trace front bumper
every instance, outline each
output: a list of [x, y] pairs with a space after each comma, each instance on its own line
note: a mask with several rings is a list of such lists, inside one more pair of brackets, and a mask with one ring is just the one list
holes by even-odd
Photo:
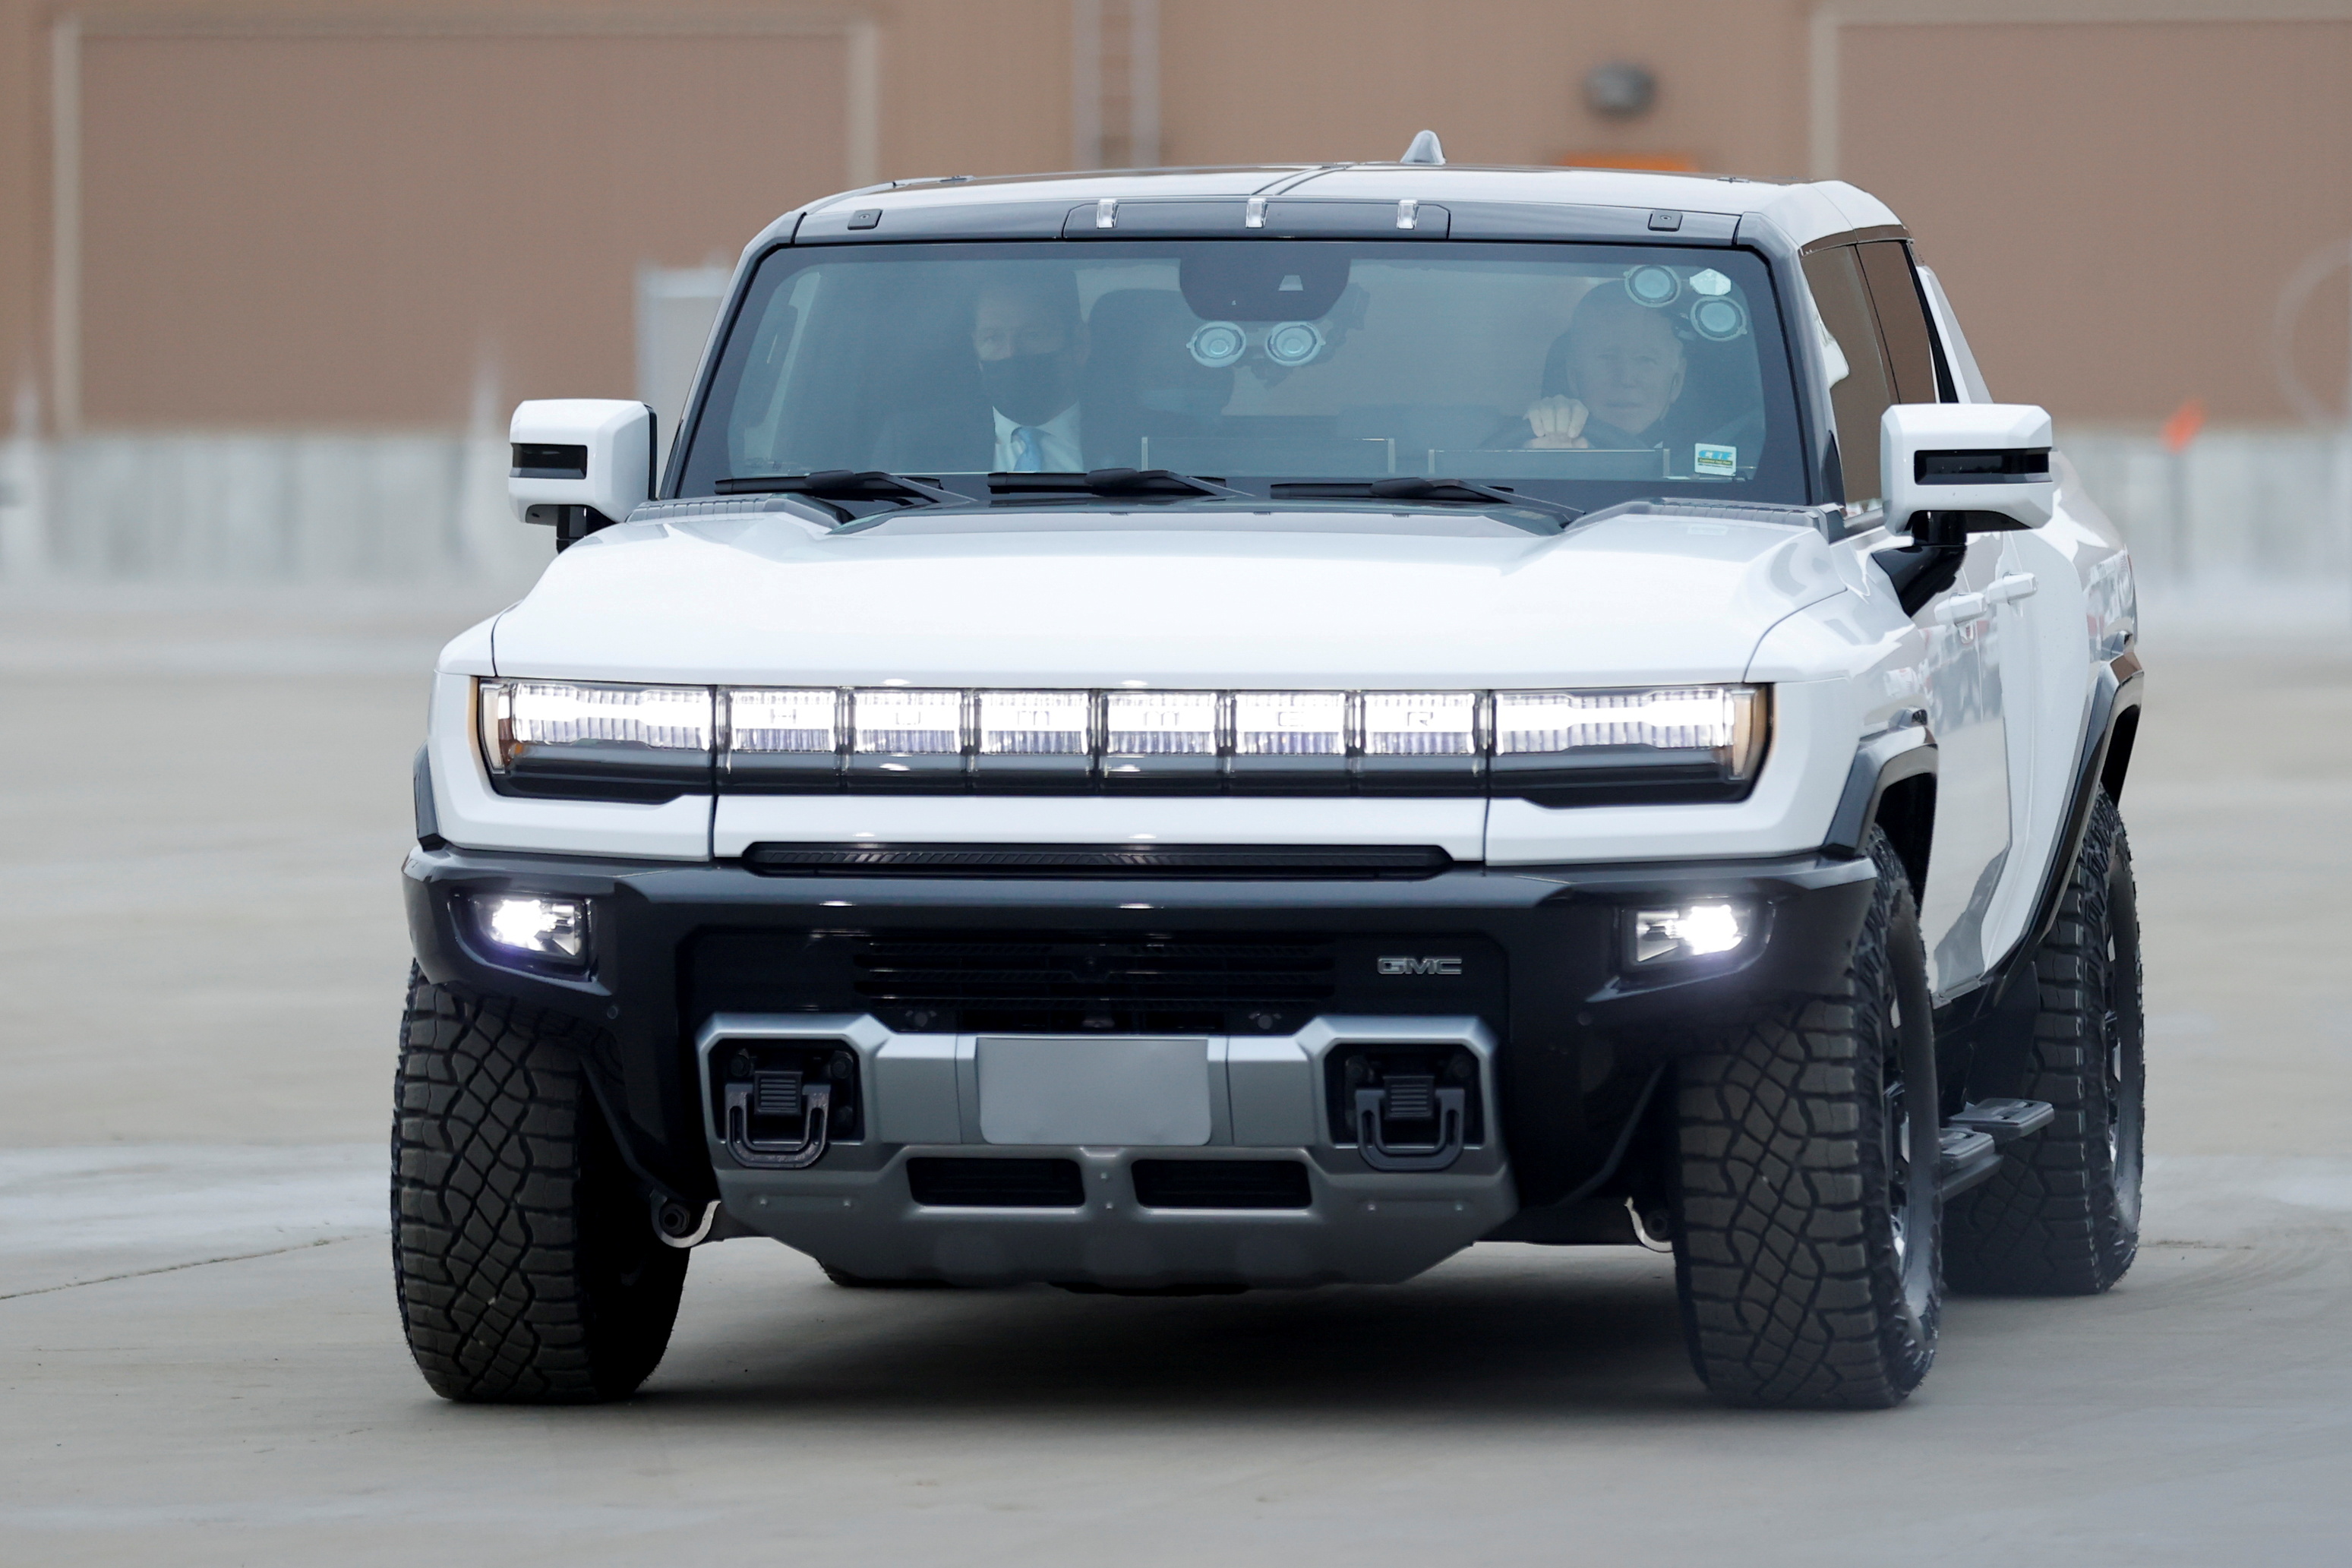
[[[574, 1017], [596, 1030], [587, 1063], [626, 1155], [649, 1185], [697, 1205], [721, 1197], [736, 1224], [779, 1237], [856, 1274], [1130, 1283], [1404, 1278], [1528, 1208], [1554, 1204], [1608, 1177], [1661, 1062], [1765, 998], [1829, 989], [1844, 967], [1871, 897], [1871, 862], [1814, 855], [1742, 862], [1457, 869], [1412, 881], [764, 877], [737, 863], [672, 863], [443, 849], [414, 851], [404, 868], [412, 939], [428, 979]], [[879, 1083], [892, 1041], [910, 1041], [905, 1059], [962, 1052], [990, 1031], [1063, 1033], [1055, 1022], [909, 1004], [857, 967], [878, 944], [991, 940], [1153, 943], [1174, 936], [1197, 944], [1303, 943], [1320, 955], [1328, 984], [1215, 1015], [1120, 1012], [1069, 1022], [1113, 1033], [1198, 1036], [1213, 1061], [1313, 1056], [1314, 1043], [1374, 1026], [1475, 1032], [1486, 1113], [1484, 1136], [1443, 1173], [1370, 1170], [1327, 1113], [1309, 1064], [1300, 1090], [1314, 1111], [1288, 1131], [1222, 1128], [1187, 1156], [1215, 1160], [1280, 1154], [1309, 1166], [1307, 1207], [1273, 1212], [1149, 1209], [1134, 1201], [1131, 1162], [1153, 1150], [1077, 1142], [1033, 1148], [990, 1142], [951, 1105], [923, 1126], [892, 1127], [887, 1088], [869, 1128], [804, 1171], [746, 1171], [728, 1154], [703, 1060], [714, 1018], [853, 1036]], [[984, 1154], [1076, 1160], [1092, 1196], [1069, 1210], [944, 1209], [913, 1202], [905, 1173], [911, 1159]], [[1704, 896], [1752, 900], [1762, 918], [1738, 951], [1635, 976], [1620, 960], [1628, 910]], [[475, 925], [469, 900], [513, 891], [589, 900], [593, 969], [567, 977], [503, 958]], [[1382, 973], [1390, 955], [1464, 954], [1454, 973]]]

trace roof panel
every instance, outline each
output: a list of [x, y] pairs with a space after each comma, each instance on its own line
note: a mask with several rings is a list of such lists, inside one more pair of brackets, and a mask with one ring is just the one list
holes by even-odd
[[1834, 234], [1900, 222], [1877, 198], [1843, 183], [1784, 184], [1736, 178], [1640, 171], [1363, 163], [1068, 172], [986, 178], [913, 180], [831, 196], [777, 221], [746, 249], [756, 250], [787, 236], [803, 213], [816, 214], [846, 205], [882, 211], [881, 227], [893, 228], [892, 213], [1010, 204], [1089, 203], [1109, 196], [1128, 200], [1244, 196], [1278, 187], [1302, 196], [1391, 201], [1411, 197], [1433, 203], [1538, 203], [1552, 205], [1653, 209], [1738, 216], [1755, 212], [1768, 216], [1800, 245]]

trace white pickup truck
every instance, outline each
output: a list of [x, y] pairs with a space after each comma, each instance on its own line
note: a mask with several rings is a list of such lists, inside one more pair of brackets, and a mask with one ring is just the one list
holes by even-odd
[[398, 1300], [426, 1380], [453, 1399], [557, 1402], [625, 1396], [663, 1355], [694, 1246], [763, 1235], [810, 1254], [841, 1287], [1039, 1285], [1138, 1294], [1404, 1281], [1479, 1240], [1672, 1248], [1692, 1362], [1711, 1390], [1740, 1404], [1875, 1407], [1905, 1397], [1934, 1357], [1941, 1290], [2101, 1291], [2135, 1255], [2143, 1095], [2137, 934], [2119, 797], [2140, 711], [2130, 563], [2032, 407], [1992, 402], [1947, 300], [1891, 212], [1851, 185], [1444, 165], [1429, 137], [1401, 162], [894, 183], [790, 212], [747, 246], [667, 456], [641, 403], [531, 402], [514, 414], [513, 500], [561, 552], [528, 597], [450, 643], [438, 662], [405, 883], [415, 952], [394, 1137]]

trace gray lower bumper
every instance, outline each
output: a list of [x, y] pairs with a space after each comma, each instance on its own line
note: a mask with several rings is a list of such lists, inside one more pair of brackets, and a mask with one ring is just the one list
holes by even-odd
[[[698, 1039], [707, 1136], [722, 1203], [732, 1227], [772, 1237], [849, 1273], [875, 1279], [937, 1279], [972, 1284], [1041, 1281], [1142, 1289], [1192, 1284], [1275, 1286], [1400, 1281], [1430, 1268], [1512, 1217], [1519, 1205], [1496, 1129], [1493, 1039], [1475, 1019], [1326, 1018], [1284, 1038], [1195, 1038], [1202, 1115], [1190, 1124], [1191, 1081], [1171, 1095], [1162, 1057], [1137, 1056], [1163, 1077], [1123, 1108], [1115, 1090], [1067, 1106], [1034, 1108], [1035, 1084], [989, 1069], [988, 1037], [893, 1034], [870, 1017], [718, 1016]], [[1479, 1059], [1487, 1132], [1440, 1171], [1374, 1170], [1329, 1118], [1321, 1089], [1325, 1055], [1343, 1044], [1459, 1042]], [[834, 1144], [807, 1169], [750, 1169], [737, 1160], [711, 1107], [714, 1052], [756, 1040], [829, 1043], [856, 1051], [866, 1102], [862, 1141]], [[1139, 1201], [1131, 1166], [1138, 1159], [1297, 1160], [1307, 1171], [1307, 1206], [1279, 1209], [1149, 1208]], [[1067, 1159], [1080, 1169], [1084, 1199], [1060, 1207], [929, 1207], [916, 1201], [907, 1165], [923, 1157]], [[1095, 1116], [1181, 1128], [1181, 1142], [1147, 1143], [1098, 1138], [1086, 1130]], [[1007, 1126], [1049, 1127], [1057, 1116], [1072, 1120], [1067, 1142], [1002, 1142]], [[1091, 1037], [1068, 1045], [1116, 1052], [1138, 1042]], [[1008, 1104], [1008, 1085], [1024, 1092], [1019, 1110]]]

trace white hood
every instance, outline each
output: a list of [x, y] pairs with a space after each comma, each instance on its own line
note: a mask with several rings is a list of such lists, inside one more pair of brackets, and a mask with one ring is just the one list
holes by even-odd
[[601, 531], [562, 555], [494, 630], [498, 674], [580, 679], [696, 683], [1047, 686], [1472, 687], [1738, 679], [1773, 622], [1842, 589], [1822, 538], [1811, 528], [1657, 516], [1620, 516], [1546, 538], [1506, 529], [1483, 514], [1239, 513], [1212, 509], [1105, 511], [907, 517], [831, 537], [786, 514], [761, 513], [627, 524]]

